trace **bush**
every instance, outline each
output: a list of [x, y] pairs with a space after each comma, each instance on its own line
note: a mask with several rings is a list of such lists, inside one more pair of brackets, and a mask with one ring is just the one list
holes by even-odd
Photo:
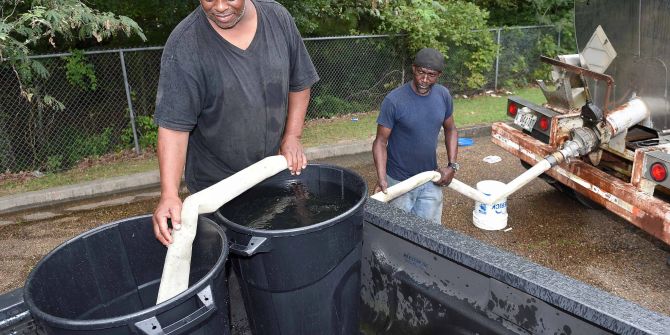
[[56, 172], [62, 170], [63, 159], [63, 155], [53, 155], [48, 157], [47, 158], [46, 167], [46, 171], [49, 172]]
[[[137, 116], [135, 119], [136, 128], [139, 145], [141, 149], [156, 148], [157, 144], [158, 128], [153, 121], [152, 116]], [[124, 148], [134, 148], [134, 139], [132, 127], [130, 124], [121, 132], [121, 143]]]
[[97, 77], [96, 77], [93, 64], [87, 62], [83, 51], [79, 50], [71, 50], [71, 56], [66, 57], [66, 78], [70, 84], [83, 90], [88, 90], [95, 91], [97, 87]]
[[360, 103], [354, 102], [350, 102], [332, 95], [315, 96], [310, 105], [310, 109], [312, 109], [309, 114], [315, 118], [329, 118], [340, 115], [344, 115], [364, 111], [365, 109]]
[[74, 147], [70, 154], [70, 162], [75, 163], [84, 158], [91, 156], [99, 156], [108, 152], [110, 148], [112, 129], [108, 127], [103, 130], [102, 134], [96, 134], [89, 136], [79, 136], [75, 141]]
[[83, 133], [79, 128], [68, 128], [65, 134], [68, 134], [68, 138], [64, 138], [58, 141], [48, 141], [40, 156], [47, 160], [42, 162], [42, 167], [49, 172], [53, 172], [70, 168], [75, 165], [84, 158], [100, 156], [110, 152], [111, 146], [112, 128], [106, 127], [101, 134], [95, 134], [91, 135]]

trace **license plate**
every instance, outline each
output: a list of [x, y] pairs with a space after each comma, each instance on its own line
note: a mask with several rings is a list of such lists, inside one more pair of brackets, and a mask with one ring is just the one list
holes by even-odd
[[533, 127], [537, 120], [537, 116], [531, 113], [519, 113], [515, 116], [514, 123], [517, 125], [528, 131], [532, 131]]

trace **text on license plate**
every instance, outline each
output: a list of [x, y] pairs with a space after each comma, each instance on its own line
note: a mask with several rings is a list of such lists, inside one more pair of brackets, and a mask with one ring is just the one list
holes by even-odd
[[533, 113], [519, 113], [515, 116], [514, 123], [517, 125], [528, 131], [532, 131], [534, 125], [537, 120], [537, 116], [532, 114]]

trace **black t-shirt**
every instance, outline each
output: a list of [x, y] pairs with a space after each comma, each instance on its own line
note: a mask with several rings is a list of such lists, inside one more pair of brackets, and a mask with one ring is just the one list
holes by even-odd
[[158, 126], [174, 130], [190, 132], [185, 173], [186, 182], [191, 192], [197, 192], [266, 157], [278, 154], [281, 139], [286, 123], [289, 92], [297, 92], [311, 87], [319, 78], [293, 20], [287, 10], [275, 1], [267, 0], [253, 0], [258, 14], [257, 32], [247, 50], [240, 49], [222, 38], [211, 26], [202, 8], [198, 7], [173, 30], [163, 51], [155, 115], [155, 121]]

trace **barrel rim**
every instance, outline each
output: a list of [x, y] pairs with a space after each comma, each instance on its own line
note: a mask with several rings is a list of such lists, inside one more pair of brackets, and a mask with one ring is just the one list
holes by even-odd
[[[51, 325], [56, 325], [61, 328], [73, 330], [82, 329], [92, 330], [112, 328], [140, 321], [160, 314], [171, 309], [196, 295], [204, 287], [213, 279], [215, 272], [219, 272], [224, 270], [224, 263], [228, 257], [229, 249], [227, 238], [223, 229], [214, 221], [201, 215], [198, 220], [203, 219], [210, 224], [215, 226], [221, 238], [222, 251], [214, 265], [200, 280], [178, 295], [159, 304], [136, 312], [111, 318], [78, 320], [51, 315], [38, 308], [34, 301], [29, 289], [27, 289], [28, 285], [24, 285], [24, 300], [27, 305], [30, 312], [34, 317]], [[153, 214], [147, 214], [118, 220], [98, 227], [82, 233], [64, 242], [46, 255], [41, 260], [31, 271], [26, 281], [26, 284], [32, 281], [37, 270], [42, 266], [44, 259], [58, 252], [72, 241], [115, 227], [124, 222], [132, 220], [151, 218]]]
[[329, 227], [342, 220], [351, 216], [362, 208], [363, 208], [368, 196], [368, 186], [362, 176], [350, 169], [330, 164], [315, 163], [313, 164], [308, 164], [308, 167], [329, 168], [337, 169], [356, 177], [360, 181], [363, 186], [361, 191], [360, 198], [353, 206], [346, 211], [330, 219], [314, 224], [308, 226], [288, 229], [278, 229], [276, 230], [252, 228], [238, 224], [228, 219], [220, 213], [219, 208], [214, 212], [215, 216], [228, 228], [236, 232], [254, 236], [271, 237], [289, 236], [300, 235], [324, 229]]

